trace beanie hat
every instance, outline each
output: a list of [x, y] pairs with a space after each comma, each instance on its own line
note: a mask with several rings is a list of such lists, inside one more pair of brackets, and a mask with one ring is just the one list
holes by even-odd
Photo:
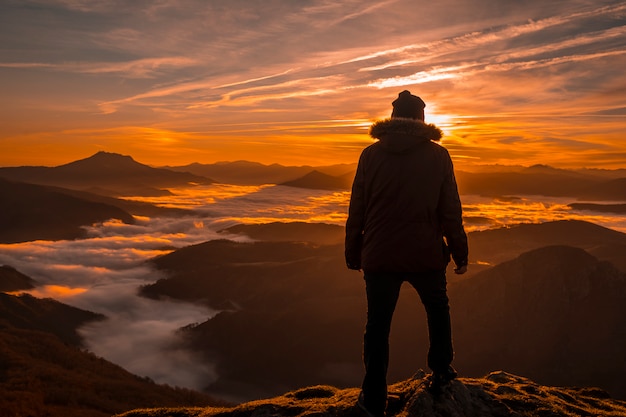
[[399, 94], [397, 99], [392, 102], [393, 108], [391, 118], [406, 118], [424, 120], [424, 109], [426, 105], [420, 97], [412, 95], [409, 90], [404, 90]]

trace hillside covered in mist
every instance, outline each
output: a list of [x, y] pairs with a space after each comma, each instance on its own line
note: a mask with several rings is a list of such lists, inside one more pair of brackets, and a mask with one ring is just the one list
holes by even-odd
[[[276, 238], [269, 242], [239, 243], [228, 241], [212, 241], [184, 248], [152, 261], [169, 276], [143, 288], [141, 293], [150, 297], [168, 297], [204, 303], [222, 311], [215, 318], [187, 328], [188, 344], [216, 364], [218, 379], [207, 389], [216, 395], [235, 400], [259, 398], [318, 383], [341, 387], [358, 386], [362, 373], [360, 357], [365, 305], [361, 274], [346, 270], [340, 243], [323, 245], [307, 242], [280, 241]], [[623, 261], [624, 253], [610, 248], [620, 248], [626, 241], [626, 235], [588, 223], [563, 221], [538, 225], [522, 225], [512, 228], [469, 234], [473, 260], [487, 259], [496, 265], [449, 284], [457, 358], [455, 364], [463, 375], [478, 377], [496, 369], [506, 369], [546, 384], [600, 386], [619, 398], [626, 398], [621, 376], [626, 370], [620, 354], [626, 344], [626, 334], [622, 331], [626, 298], [626, 275], [614, 265]], [[417, 296], [404, 287], [396, 313], [391, 338], [390, 381], [408, 378], [413, 369], [425, 368], [427, 343], [426, 320]], [[599, 241], [610, 255], [611, 262], [601, 260], [587, 252], [598, 247]], [[279, 236], [286, 225], [276, 224], [274, 236]], [[493, 247], [501, 247], [499, 259]]]
[[[276, 397], [230, 409], [203, 408], [175, 410], [172, 416], [265, 413], [294, 416], [314, 412], [353, 416], [353, 401], [363, 373], [361, 354], [366, 307], [362, 273], [347, 270], [343, 257], [343, 226], [302, 221], [244, 224], [232, 219], [252, 200], [276, 205], [319, 192], [345, 199], [355, 164], [320, 167], [290, 167], [239, 162], [154, 169], [123, 155], [102, 153], [61, 167], [0, 167], [0, 243], [25, 253], [20, 265], [27, 268], [36, 254], [19, 242], [76, 240], [74, 245], [91, 254], [86, 268], [73, 270], [67, 256], [82, 256], [78, 249], [41, 271], [44, 278], [57, 274], [88, 277], [101, 287], [100, 267], [123, 285], [130, 267], [145, 279], [132, 282], [133, 299], [160, 305], [182, 301], [209, 311], [202, 319], [175, 332], [199, 369], [215, 369], [200, 392], [155, 384], [85, 350], [79, 329], [89, 323], [101, 323], [109, 318], [48, 299], [0, 293], [0, 409], [19, 414], [81, 415], [99, 417], [137, 408], [221, 404], [212, 398], [237, 402]], [[451, 388], [454, 401], [436, 404], [423, 389], [423, 376], [412, 377], [417, 369], [426, 369], [427, 334], [425, 314], [417, 296], [408, 286], [402, 290], [392, 330], [389, 378], [402, 394], [393, 413], [416, 413], [418, 404], [434, 416], [469, 409], [477, 415], [583, 415], [601, 410], [618, 415], [623, 404], [613, 398], [626, 399], [624, 350], [626, 346], [624, 327], [626, 296], [626, 234], [588, 222], [571, 220], [515, 225], [470, 233], [470, 269], [463, 277], [448, 273], [457, 367], [463, 378]], [[564, 198], [580, 210], [620, 213], [624, 208], [624, 170], [564, 170], [539, 165], [534, 167], [486, 167], [479, 171], [457, 173], [461, 192], [512, 200], [529, 193]], [[199, 210], [176, 209], [120, 198], [125, 195], [172, 196], [178, 187], [189, 188], [225, 181], [235, 184], [273, 184], [245, 194], [224, 197], [220, 208], [206, 204]], [[0, 265], [0, 292], [36, 289], [43, 285], [10, 265]], [[128, 246], [134, 236], [149, 254], [170, 252], [164, 256], [133, 258], [135, 246], [116, 254], [117, 237]], [[168, 415], [169, 411], [132, 411], [127, 415]], [[149, 310], [150, 320], [163, 320], [163, 311]], [[113, 293], [123, 309], [132, 298]], [[102, 225], [110, 219], [126, 236]], [[525, 377], [490, 372], [500, 369]], [[179, 246], [166, 239], [180, 236]], [[147, 348], [138, 343], [134, 352]]]
[[[159, 407], [188, 405], [220, 405], [225, 404], [206, 395], [189, 390], [156, 384], [148, 379], [136, 376], [116, 365], [94, 355], [84, 349], [77, 328], [90, 321], [106, 319], [101, 315], [71, 307], [51, 299], [40, 299], [27, 295], [17, 296], [0, 293], [0, 414], [4, 417], [38, 416], [59, 417], [105, 417], [115, 413], [146, 406]], [[0, 274], [0, 282], [7, 276]]]

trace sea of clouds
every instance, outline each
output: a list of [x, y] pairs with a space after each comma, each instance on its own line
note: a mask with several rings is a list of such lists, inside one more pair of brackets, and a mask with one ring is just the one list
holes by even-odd
[[[238, 223], [260, 223], [274, 221], [304, 221], [343, 224], [347, 213], [349, 193], [311, 190], [280, 186], [238, 187], [219, 184], [174, 191], [174, 196], [143, 200], [168, 206], [190, 209], [188, 215], [180, 217], [137, 218], [137, 224], [131, 225], [111, 221], [88, 227], [89, 238], [72, 241], [38, 241], [0, 246], [0, 264], [9, 265], [36, 280], [39, 286], [30, 293], [39, 297], [51, 297], [70, 305], [106, 315], [107, 320], [91, 323], [80, 329], [88, 350], [138, 375], [149, 377], [156, 382], [202, 390], [217, 377], [213, 367], [182, 346], [176, 331], [186, 325], [207, 321], [217, 313], [206, 306], [170, 300], [153, 300], [137, 296], [139, 287], [165, 277], [163, 273], [154, 269], [146, 261], [179, 248], [214, 239], [250, 240], [244, 236], [217, 233], [222, 229]], [[476, 224], [468, 223], [468, 230], [526, 222], [534, 222], [575, 218], [591, 221], [626, 232], [626, 217], [598, 215], [574, 212], [562, 201], [542, 201], [525, 198], [513, 201], [494, 200], [481, 197], [466, 197], [464, 206], [468, 217], [480, 219]]]
[[343, 194], [324, 191], [309, 191], [286, 187], [242, 187], [216, 185], [188, 190], [177, 190], [175, 196], [153, 201], [162, 205], [190, 209], [189, 214], [181, 217], [137, 218], [136, 224], [130, 225], [114, 220], [87, 227], [89, 238], [70, 241], [36, 241], [0, 246], [0, 264], [9, 265], [36, 280], [39, 286], [29, 293], [38, 297], [50, 297], [72, 306], [106, 315], [107, 320], [89, 324], [80, 329], [87, 349], [140, 376], [146, 376], [157, 382], [201, 390], [216, 378], [215, 370], [181, 345], [177, 330], [187, 325], [206, 321], [217, 313], [202, 305], [170, 300], [152, 300], [137, 295], [138, 288], [166, 276], [145, 261], [179, 248], [215, 239], [250, 240], [244, 236], [217, 233], [222, 229], [238, 223], [260, 223], [270, 221], [344, 221], [347, 200]]

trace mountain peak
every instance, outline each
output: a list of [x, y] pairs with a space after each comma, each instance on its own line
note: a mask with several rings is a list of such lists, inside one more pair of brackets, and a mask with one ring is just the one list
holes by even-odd
[[86, 159], [101, 159], [105, 158], [116, 159], [123, 159], [135, 161], [134, 160], [130, 155], [124, 155], [116, 153], [108, 152], [104, 151], [100, 151], [88, 158]]
[[80, 166], [86, 166], [104, 168], [117, 168], [115, 169], [134, 167], [143, 167], [148, 168], [148, 166], [137, 162], [131, 156], [103, 151], [100, 151], [89, 157], [66, 164], [58, 168], [68, 168]]
[[314, 169], [305, 175], [295, 180], [285, 182], [280, 185], [302, 188], [316, 189], [333, 190], [349, 189], [351, 184], [352, 177], [334, 176], [323, 173], [316, 169]]
[[189, 173], [157, 168], [137, 162], [131, 156], [114, 153], [99, 151], [92, 156], [55, 167], [49, 167], [41, 168], [25, 167], [4, 171], [4, 178], [41, 185], [51, 185], [59, 187], [100, 192], [105, 189], [104, 195], [162, 195], [166, 192], [161, 188], [167, 188], [213, 183], [212, 179]]
[[532, 171], [541, 171], [545, 170], [550, 171], [554, 171], [559, 170], [549, 165], [543, 164], [537, 164], [530, 166], [525, 170]]

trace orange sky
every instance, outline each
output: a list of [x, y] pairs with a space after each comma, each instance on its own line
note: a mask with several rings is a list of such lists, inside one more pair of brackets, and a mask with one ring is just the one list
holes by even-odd
[[412, 0], [364, 1], [208, 1], [24, 0], [1, 2], [0, 11], [0, 166], [27, 165], [58, 165], [80, 159], [102, 150], [130, 155], [140, 162], [155, 165], [178, 165], [240, 159], [293, 165], [356, 162], [361, 149], [371, 142], [366, 131], [373, 120], [390, 115], [391, 101], [405, 88], [425, 99], [427, 121], [438, 124], [446, 132], [443, 143], [450, 151], [458, 167], [485, 164], [528, 165], [542, 163], [560, 167], [626, 167], [626, 2], [605, 0], [500, 2], [493, 0], [445, 0], [418, 5]]

